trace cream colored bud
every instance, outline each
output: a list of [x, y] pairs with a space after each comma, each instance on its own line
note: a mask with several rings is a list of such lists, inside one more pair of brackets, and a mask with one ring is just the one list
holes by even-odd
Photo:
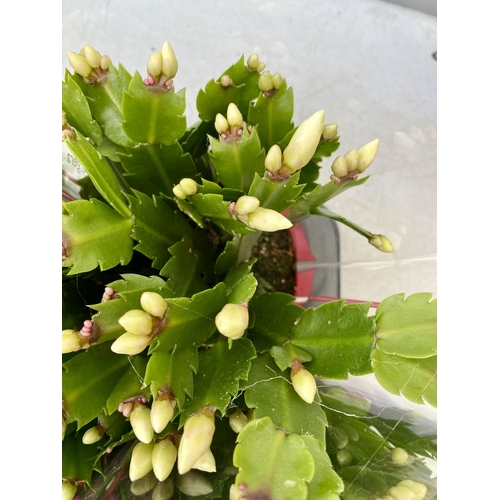
[[187, 196], [191, 196], [197, 193], [198, 187], [196, 181], [190, 178], [183, 178], [180, 182], [179, 184], [181, 188], [186, 195]]
[[176, 403], [175, 399], [168, 397], [164, 399], [157, 399], [152, 403], [151, 412], [151, 423], [155, 432], [158, 434], [161, 433], [172, 419]]
[[270, 73], [268, 72], [264, 72], [266, 73], [261, 74], [258, 81], [258, 85], [259, 89], [263, 92], [268, 92], [274, 89], [274, 87], [272, 77]]
[[233, 128], [240, 128], [243, 122], [243, 117], [241, 113], [237, 107], [234, 103], [230, 103], [227, 110], [227, 121], [230, 127]]
[[372, 164], [374, 160], [378, 150], [379, 144], [379, 139], [375, 139], [364, 146], [358, 149], [359, 159], [357, 170], [362, 173]]
[[147, 73], [153, 77], [157, 77], [161, 75], [162, 71], [163, 62], [162, 53], [160, 52], [154, 52], [150, 57], [147, 64]]
[[254, 211], [254, 210], [260, 206], [260, 202], [257, 198], [252, 196], [244, 195], [238, 199], [234, 208], [234, 212], [239, 215], [247, 215]]
[[82, 443], [88, 445], [93, 444], [101, 440], [104, 435], [105, 430], [104, 429], [101, 425], [98, 425], [91, 428], [86, 431], [82, 438]]
[[67, 329], [62, 331], [62, 352], [63, 354], [71, 352], [75, 352], [81, 350], [84, 344], [88, 340], [83, 339], [81, 335], [76, 331], [71, 329]]
[[352, 462], [353, 458], [352, 454], [346, 450], [342, 449], [337, 452], [337, 453], [336, 457], [338, 462], [341, 467], [349, 466]]
[[153, 327], [153, 319], [149, 313], [142, 310], [130, 310], [125, 313], [118, 321], [118, 322], [126, 331], [136, 335], [150, 335], [152, 331]]
[[388, 492], [391, 499], [396, 500], [416, 500], [416, 496], [412, 490], [404, 486], [399, 486], [399, 485], [390, 488]]
[[207, 495], [213, 491], [213, 488], [209, 480], [201, 473], [196, 471], [190, 471], [185, 474], [177, 476], [175, 483], [176, 487], [183, 493], [188, 496], [197, 497], [195, 496]]
[[215, 121], [215, 127], [220, 136], [221, 135], [227, 132], [229, 128], [229, 125], [226, 119], [222, 114], [218, 113], [216, 116]]
[[174, 195], [178, 198], [182, 200], [183, 200], [187, 197], [179, 183], [172, 188], [172, 190]]
[[251, 69], [256, 70], [258, 66], [259, 62], [259, 58], [257, 54], [251, 54], [247, 60], [247, 66]]
[[348, 168], [347, 163], [345, 158], [341, 156], [338, 156], [333, 162], [331, 166], [332, 171], [335, 176], [341, 178], [347, 175], [348, 173]]
[[313, 375], [306, 369], [302, 365], [298, 364], [292, 367], [291, 375], [291, 379], [293, 387], [297, 394], [307, 403], [311, 404], [314, 400], [317, 390], [316, 382]]
[[214, 455], [209, 448], [197, 461], [192, 468], [206, 472], [213, 473], [211, 472], [216, 472], [216, 465]]
[[256, 69], [259, 73], [263, 71], [265, 69], [266, 65], [264, 62], [260, 62], [259, 60], [259, 62]]
[[151, 412], [150, 408], [142, 404], [138, 404], [133, 410], [130, 415], [130, 422], [136, 436], [140, 441], [146, 444], [150, 443], [153, 439], [154, 434], [154, 430], [151, 421]]
[[131, 493], [138, 496], [143, 495], [155, 488], [158, 483], [158, 480], [155, 475], [150, 472], [145, 476], [135, 481], [131, 482], [130, 489]]
[[178, 62], [174, 52], [171, 46], [168, 42], [165, 42], [162, 48], [162, 56], [163, 60], [162, 69], [163, 74], [169, 79], [174, 77], [177, 73], [178, 69]]
[[88, 63], [85, 57], [81, 55], [77, 54], [73, 52], [67, 52], [68, 59], [70, 64], [77, 74], [78, 74], [84, 78], [88, 78], [92, 72], [92, 67]]
[[162, 296], [157, 293], [153, 292], [143, 292], [140, 299], [140, 303], [144, 311], [157, 318], [163, 318], [166, 312], [168, 307], [167, 302]]
[[128, 332], [126, 332], [119, 337], [111, 346], [112, 351], [118, 354], [123, 354], [131, 356], [138, 354], [141, 352], [149, 345], [150, 339], [148, 336], [142, 335], [138, 335]]
[[422, 500], [425, 498], [427, 491], [427, 487], [423, 484], [415, 481], [409, 480], [404, 480], [399, 483], [398, 482], [398, 486], [404, 486], [410, 489], [415, 495], [415, 500]]
[[278, 73], [276, 73], [272, 76], [272, 80], [274, 88], [277, 90], [281, 87], [283, 80], [282, 76]]
[[265, 166], [267, 170], [274, 174], [276, 174], [282, 167], [282, 154], [281, 150], [279, 146], [275, 144], [269, 150], [266, 156], [265, 161]]
[[282, 175], [290, 175], [305, 166], [312, 158], [320, 140], [324, 124], [324, 110], [320, 110], [307, 119], [297, 128], [288, 145], [283, 152], [283, 167], [281, 170]]
[[112, 62], [109, 56], [105, 55], [101, 57], [100, 66], [103, 71], [107, 71], [109, 68], [109, 66]]
[[73, 499], [75, 495], [77, 490], [77, 486], [74, 484], [67, 481], [63, 481], [62, 484], [62, 500], [71, 500]]
[[352, 149], [345, 154], [344, 157], [346, 161], [348, 171], [351, 172], [357, 169], [358, 165], [359, 157], [358, 150], [354, 149]]
[[152, 500], [171, 500], [174, 494], [174, 483], [172, 478], [170, 478], [165, 481], [158, 483], [153, 491], [152, 496]]
[[96, 69], [100, 68], [101, 58], [102, 57], [100, 53], [95, 49], [91, 46], [87, 44], [84, 48], [84, 54], [85, 58], [88, 63], [92, 68]]
[[233, 82], [231, 78], [227, 75], [223, 75], [221, 78], [220, 82], [223, 87], [228, 87], [233, 85]]
[[223, 308], [217, 315], [215, 318], [215, 324], [219, 332], [223, 335], [234, 340], [241, 338], [248, 327], [249, 319], [248, 309], [241, 304], [226, 304]]
[[129, 476], [131, 481], [135, 481], [145, 476], [153, 469], [152, 460], [152, 453], [154, 445], [153, 443], [146, 444], [142, 442], [138, 442], [132, 451], [129, 469]]
[[230, 488], [229, 496], [229, 500], [239, 500], [240, 496], [241, 496], [241, 492], [238, 488], [236, 484], [232, 484]]
[[334, 123], [332, 123], [324, 126], [322, 132], [322, 138], [327, 141], [331, 141], [332, 140], [337, 136], [338, 132], [338, 125]]
[[183, 433], [179, 444], [177, 465], [179, 474], [184, 474], [190, 470], [197, 461], [210, 447], [215, 429], [214, 415], [212, 411], [203, 410], [189, 417], [184, 426]]
[[383, 235], [379, 234], [380, 235], [373, 235], [373, 236], [369, 238], [369, 243], [379, 250], [385, 253], [392, 253], [394, 250], [393, 246], [389, 239]]
[[289, 228], [294, 225], [284, 216], [273, 210], [259, 207], [248, 216], [247, 225], [253, 229], [259, 230], [267, 232], [272, 232]]
[[177, 449], [173, 442], [169, 439], [164, 439], [155, 443], [152, 453], [152, 460], [153, 470], [155, 475], [159, 481], [164, 481], [171, 473], [174, 467], [177, 456]]
[[248, 422], [248, 418], [243, 411], [239, 410], [234, 411], [229, 417], [229, 424], [231, 428], [235, 433], [239, 434], [244, 427]]
[[394, 464], [398, 465], [402, 465], [406, 464], [409, 458], [409, 455], [407, 451], [401, 448], [394, 448], [391, 452], [391, 458]]

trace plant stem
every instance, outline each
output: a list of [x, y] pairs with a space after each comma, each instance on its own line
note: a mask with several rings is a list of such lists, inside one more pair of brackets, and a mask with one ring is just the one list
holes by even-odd
[[347, 226], [368, 239], [372, 237], [374, 234], [362, 228], [344, 217], [333, 213], [328, 210], [317, 207], [319, 208], [312, 209], [310, 214], [314, 215], [323, 216], [334, 220], [343, 224]]

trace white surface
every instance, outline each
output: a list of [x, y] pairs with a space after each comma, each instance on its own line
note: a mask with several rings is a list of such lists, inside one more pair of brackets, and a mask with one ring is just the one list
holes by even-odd
[[[248, 0], [244, 2], [176, 0], [165, 1], [65, 0], [63, 4], [63, 69], [67, 64], [65, 51], [79, 51], [87, 42], [110, 56], [114, 63], [121, 62], [131, 73], [138, 69], [144, 76], [146, 63], [152, 51], [159, 50], [166, 39], [172, 44], [179, 61], [179, 72], [175, 82], [177, 90], [187, 86], [187, 116], [189, 126], [197, 121], [195, 103], [197, 92], [212, 78], [217, 77], [241, 56], [257, 52], [271, 73], [280, 72], [294, 90], [296, 105], [294, 119], [296, 125], [319, 109], [326, 109], [326, 122], [338, 122], [341, 147], [327, 163], [328, 167], [335, 156], [361, 146], [377, 137], [381, 139], [377, 159], [367, 172], [372, 176], [364, 186], [347, 192], [328, 204], [329, 208], [372, 232], [386, 234], [397, 248], [395, 254], [382, 254], [366, 243], [364, 238], [341, 225], [341, 275], [342, 297], [354, 299], [380, 300], [393, 293], [426, 291], [436, 293], [436, 62], [431, 55], [436, 49], [436, 17], [378, 0], [288, 1]], [[320, 180], [328, 181], [329, 169], [325, 167]]]

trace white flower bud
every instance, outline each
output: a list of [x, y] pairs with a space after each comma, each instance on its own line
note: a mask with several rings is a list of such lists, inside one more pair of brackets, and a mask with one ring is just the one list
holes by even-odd
[[239, 434], [244, 427], [248, 422], [248, 417], [241, 410], [237, 410], [229, 415], [229, 424], [231, 428], [235, 433]]
[[265, 161], [265, 166], [267, 170], [274, 174], [276, 174], [282, 167], [282, 153], [280, 147], [277, 145], [273, 145], [269, 150], [266, 156]]
[[294, 225], [284, 216], [273, 210], [259, 207], [248, 216], [247, 225], [253, 229], [259, 230], [267, 232], [272, 232], [289, 228]]
[[422, 500], [424, 499], [427, 492], [427, 487], [423, 484], [415, 481], [409, 480], [404, 480], [399, 483], [398, 482], [398, 486], [404, 486], [410, 489], [415, 495], [415, 500]]
[[333, 173], [336, 177], [342, 178], [348, 174], [348, 170], [347, 163], [345, 158], [341, 156], [337, 156], [331, 165], [331, 169]]
[[257, 66], [256, 71], [260, 73], [265, 69], [266, 65], [264, 62], [259, 61], [258, 65]]
[[385, 253], [392, 253], [394, 250], [392, 244], [388, 238], [383, 235], [379, 234], [380, 235], [373, 235], [373, 236], [369, 238], [369, 243], [379, 250]]
[[174, 186], [172, 190], [174, 195], [178, 198], [182, 200], [184, 200], [187, 196], [184, 192], [180, 184], [178, 184]]
[[179, 184], [181, 188], [186, 195], [187, 196], [191, 196], [197, 193], [198, 187], [197, 182], [190, 178], [183, 178], [180, 182]]
[[272, 76], [272, 80], [274, 88], [274, 89], [279, 90], [280, 86], [281, 87], [283, 80], [282, 76], [278, 73], [276, 73]]
[[111, 63], [112, 62], [109, 56], [105, 55], [101, 57], [100, 66], [103, 71], [107, 71], [109, 68], [109, 66]]
[[152, 453], [154, 445], [153, 443], [146, 444], [142, 442], [137, 443], [132, 452], [129, 469], [129, 476], [131, 481], [135, 481], [143, 477], [151, 471], [153, 467], [152, 462]]
[[234, 212], [239, 215], [247, 215], [254, 211], [254, 210], [260, 206], [260, 202], [257, 198], [252, 196], [244, 195], [238, 199], [234, 208]]
[[71, 500], [73, 499], [75, 495], [77, 490], [77, 486], [74, 484], [67, 481], [63, 481], [62, 484], [62, 500]]
[[195, 463], [192, 468], [206, 472], [213, 473], [211, 472], [216, 472], [216, 466], [215, 459], [212, 452], [211, 452], [210, 447]]
[[373, 162], [377, 153], [379, 145], [379, 139], [375, 139], [364, 146], [358, 149], [359, 159], [357, 169], [361, 173], [365, 171]]
[[93, 68], [96, 69], [100, 68], [101, 58], [102, 57], [100, 53], [95, 49], [91, 46], [87, 44], [84, 48], [84, 56], [89, 65]]
[[153, 439], [154, 434], [154, 430], [151, 423], [151, 412], [150, 408], [142, 404], [138, 404], [133, 410], [130, 415], [130, 422], [136, 436], [140, 441], [146, 444], [150, 443]]
[[270, 73], [266, 72], [259, 76], [258, 85], [259, 89], [263, 92], [268, 92], [274, 89], [274, 87], [272, 77]]
[[63, 354], [71, 352], [75, 352], [81, 350], [86, 342], [87, 344], [87, 339], [85, 339], [81, 336], [79, 332], [71, 329], [67, 329], [62, 331], [62, 352]]
[[253, 54], [249, 56], [247, 60], [247, 65], [249, 68], [254, 70], [258, 68], [257, 67], [259, 63], [259, 58], [257, 54]]
[[220, 136], [221, 135], [225, 133], [229, 130], [229, 125], [226, 119], [222, 114], [218, 113], [216, 116], [215, 121], [215, 127]]
[[77, 74], [78, 74], [84, 78], [88, 78], [92, 72], [92, 67], [88, 63], [85, 57], [81, 55], [77, 54], [73, 52], [67, 52], [68, 59], [70, 64]]
[[136, 335], [150, 335], [152, 331], [153, 327], [153, 320], [150, 314], [142, 310], [137, 309], [128, 311], [117, 321], [126, 331]]
[[338, 132], [338, 125], [334, 123], [332, 123], [324, 126], [322, 132], [322, 138], [327, 141], [331, 141], [332, 140], [337, 136]]
[[141, 307], [148, 313], [154, 317], [159, 318], [163, 318], [166, 312], [168, 307], [167, 302], [162, 296], [157, 293], [153, 292], [144, 292], [141, 296], [140, 301]]
[[220, 82], [223, 87], [228, 87], [234, 84], [231, 78], [227, 75], [223, 75], [221, 78]]
[[123, 354], [131, 356], [138, 354], [144, 350], [149, 344], [150, 340], [148, 336], [141, 335], [137, 335], [129, 332], [126, 332], [119, 337], [111, 346], [112, 351], [118, 354]]
[[215, 324], [219, 332], [223, 335], [234, 340], [236, 340], [240, 338], [248, 327], [249, 318], [248, 309], [241, 304], [226, 304], [223, 308], [217, 315], [215, 319]]
[[294, 389], [301, 398], [307, 403], [311, 404], [314, 400], [317, 390], [316, 382], [313, 375], [300, 364], [293, 365], [291, 373], [291, 378], [292, 384]]
[[163, 61], [162, 68], [162, 72], [168, 79], [173, 78], [177, 74], [178, 68], [178, 62], [174, 52], [171, 46], [168, 42], [165, 42], [162, 48], [162, 55]]
[[97, 425], [87, 430], [83, 436], [82, 439], [83, 444], [89, 445], [97, 442], [103, 438], [105, 430], [102, 426], [103, 425]]
[[237, 107], [234, 103], [230, 103], [228, 106], [227, 113], [227, 121], [230, 127], [233, 128], [240, 128], [243, 122], [243, 117], [241, 113]]
[[161, 52], [154, 52], [150, 57], [147, 64], [147, 73], [153, 77], [157, 77], [161, 75], [162, 71], [163, 60]]
[[352, 149], [345, 154], [344, 157], [346, 161], [348, 171], [351, 172], [357, 169], [358, 165], [358, 161], [359, 157], [358, 150], [354, 149]]
[[416, 497], [412, 490], [404, 486], [399, 486], [399, 485], [389, 489], [389, 496], [394, 500], [416, 500]]
[[171, 473], [174, 467], [177, 456], [177, 449], [173, 442], [169, 439], [163, 439], [154, 445], [152, 453], [152, 460], [153, 470], [155, 475], [159, 481], [164, 481]]
[[173, 416], [174, 410], [176, 403], [175, 399], [168, 397], [164, 399], [157, 399], [152, 403], [151, 412], [151, 423], [155, 432], [158, 434], [162, 432], [171, 420]]
[[394, 448], [391, 452], [391, 457], [394, 464], [398, 465], [402, 465], [406, 464], [409, 458], [409, 455], [407, 451], [401, 448]]

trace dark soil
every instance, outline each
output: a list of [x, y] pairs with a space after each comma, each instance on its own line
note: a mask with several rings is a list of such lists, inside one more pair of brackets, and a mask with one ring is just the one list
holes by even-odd
[[296, 272], [295, 255], [291, 236], [289, 231], [279, 231], [271, 233], [263, 233], [252, 251], [252, 258], [258, 258], [252, 269], [258, 278], [265, 287], [269, 287], [269, 291], [274, 291], [288, 293], [293, 295], [295, 291], [296, 277]]

